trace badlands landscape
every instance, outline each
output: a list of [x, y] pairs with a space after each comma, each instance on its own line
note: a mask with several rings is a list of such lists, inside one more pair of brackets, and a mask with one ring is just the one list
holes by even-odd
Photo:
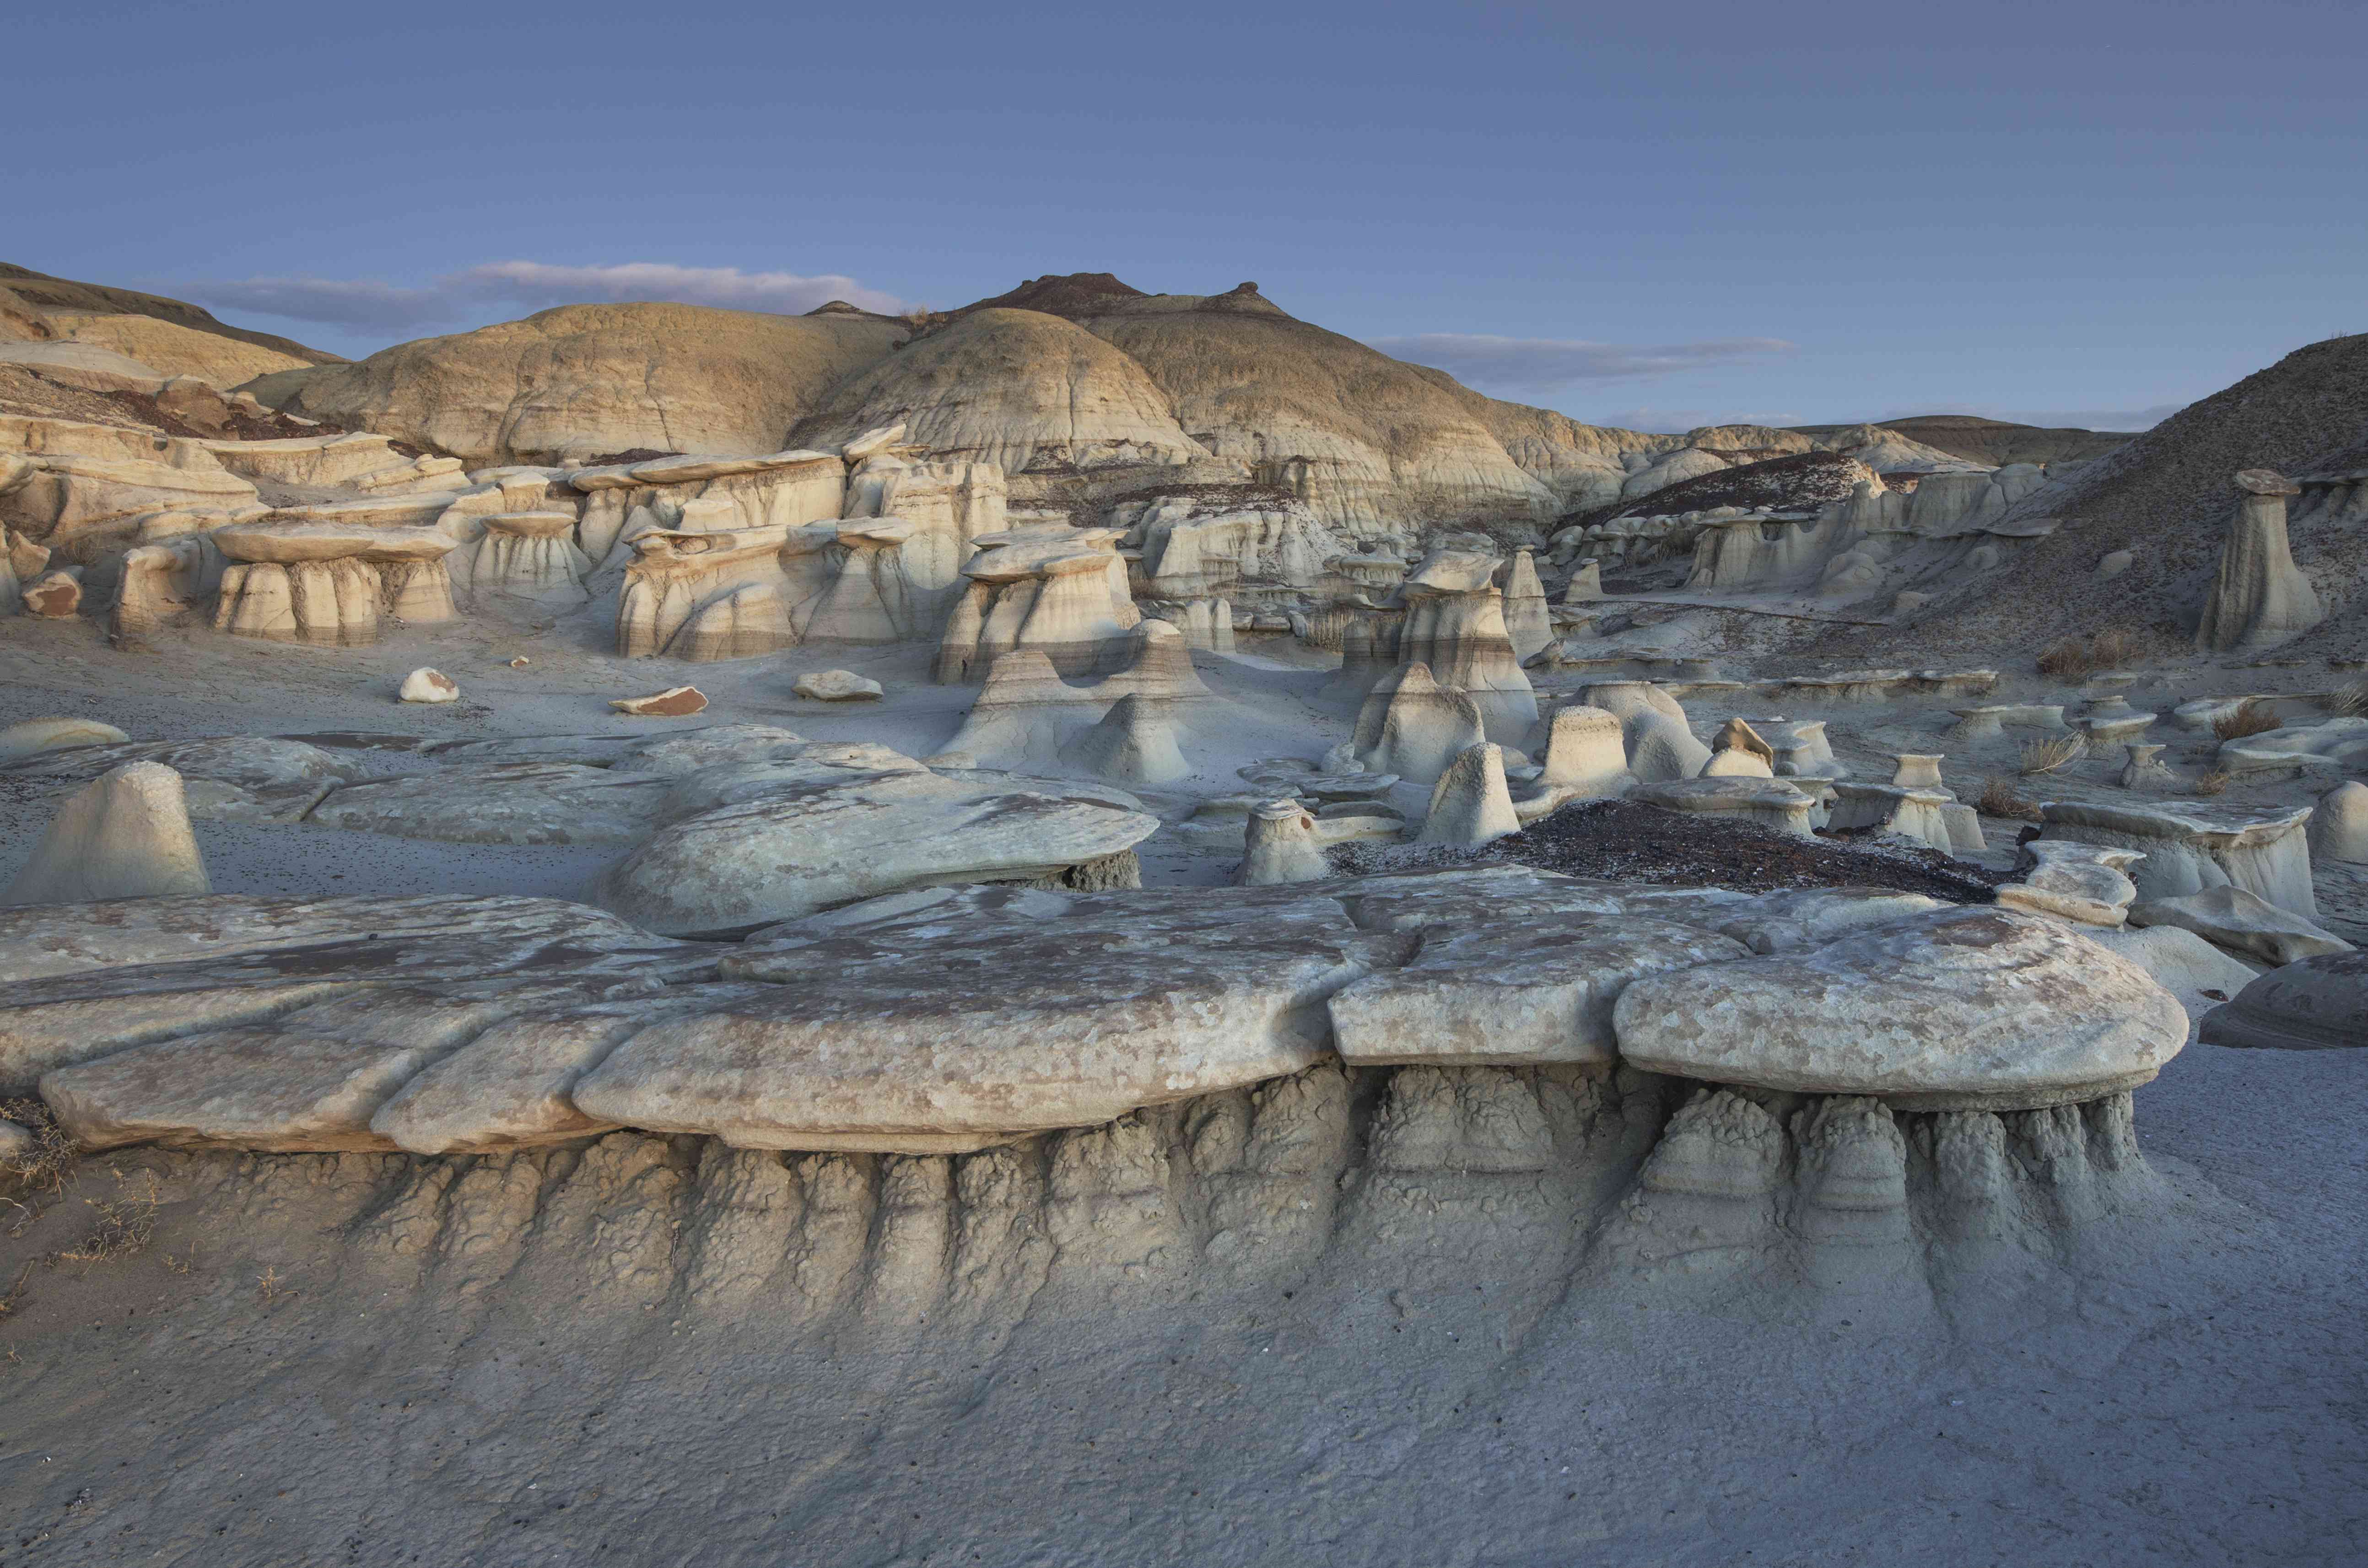
[[160, 296], [0, 267], [0, 1563], [2346, 1563], [2368, 1536], [2360, 1301], [2368, 1191], [2368, 335], [2315, 341], [2135, 435], [1941, 415], [1873, 424], [1628, 431], [1497, 398], [1296, 317], [1254, 285], [1162, 295], [1099, 272], [1040, 277], [958, 310], [777, 314], [658, 302], [571, 305], [345, 360]]

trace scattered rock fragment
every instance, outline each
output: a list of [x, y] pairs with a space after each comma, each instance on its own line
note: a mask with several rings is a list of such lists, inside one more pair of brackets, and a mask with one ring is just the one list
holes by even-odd
[[708, 699], [696, 687], [677, 686], [647, 697], [611, 700], [610, 707], [619, 712], [639, 717], [680, 717], [699, 713], [708, 707]]

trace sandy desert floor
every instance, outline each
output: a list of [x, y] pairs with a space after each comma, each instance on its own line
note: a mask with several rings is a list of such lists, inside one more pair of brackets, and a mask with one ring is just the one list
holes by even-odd
[[[1062, 1272], [1007, 1310], [918, 1316], [875, 1283], [817, 1318], [775, 1282], [717, 1291], [659, 1267], [680, 1209], [613, 1205], [572, 1245], [495, 1223], [422, 1244], [374, 1158], [122, 1153], [84, 1163], [63, 1190], [0, 1225], [0, 1563], [1087, 1564], [2354, 1563], [2368, 1558], [2368, 1362], [2357, 1306], [2368, 1283], [2368, 1063], [2356, 1053], [2242, 1052], [2193, 1045], [2136, 1098], [2140, 1139], [2161, 1181], [2149, 1201], [2087, 1220], [2013, 1288], [1936, 1295], [1896, 1281], [1611, 1282], [1580, 1268], [1539, 1181], [1437, 1194], [1429, 1226], [1348, 1235], [1252, 1278], [1198, 1277], [1155, 1255], [1129, 1270]], [[555, 733], [649, 730], [605, 704], [687, 676], [594, 657], [562, 631], [508, 632], [473, 621], [426, 642], [331, 653], [166, 638], [152, 658], [109, 652], [89, 626], [15, 621], [0, 723], [47, 712], [100, 717], [143, 739], [226, 733]], [[218, 892], [581, 892], [616, 850], [443, 846], [317, 829], [198, 824]], [[958, 724], [962, 694], [926, 684], [924, 648], [695, 669], [714, 707], [683, 725], [750, 721], [929, 754]], [[1212, 676], [1241, 719], [1188, 792], [1216, 793], [1242, 761], [1319, 752], [1345, 722], [1309, 700], [1320, 676], [1251, 658]], [[145, 1246], [109, 1261], [63, 1261], [115, 1203], [157, 1201]], [[888, 704], [835, 707], [789, 696], [793, 674], [835, 664], [882, 678]], [[390, 700], [402, 671], [430, 661], [461, 681], [463, 702], [436, 710]], [[1223, 854], [1153, 842], [1147, 881], [1220, 880]], [[26, 844], [47, 807], [0, 796], [0, 843]], [[700, 1156], [653, 1139], [655, 1172]]]

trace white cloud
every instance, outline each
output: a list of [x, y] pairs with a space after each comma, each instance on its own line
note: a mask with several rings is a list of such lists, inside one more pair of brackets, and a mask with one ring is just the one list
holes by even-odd
[[423, 287], [407, 287], [373, 279], [339, 279], [298, 276], [174, 284], [171, 291], [218, 311], [254, 312], [365, 331], [397, 333], [441, 325], [480, 316], [488, 305], [528, 312], [566, 303], [664, 301], [786, 314], [803, 313], [834, 299], [885, 313], [900, 311], [904, 301], [845, 276], [742, 271], [646, 262], [603, 266], [571, 266], [518, 260], [479, 265], [437, 278]]
[[1446, 370], [1474, 389], [1534, 395], [1550, 394], [1584, 381], [1653, 377], [1790, 352], [1796, 345], [1771, 337], [1745, 337], [1650, 346], [1443, 333], [1368, 339], [1369, 346], [1395, 358]]

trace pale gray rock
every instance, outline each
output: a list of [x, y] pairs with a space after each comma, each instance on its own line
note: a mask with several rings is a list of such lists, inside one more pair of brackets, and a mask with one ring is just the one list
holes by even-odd
[[74, 747], [125, 743], [131, 738], [117, 727], [95, 721], [77, 718], [51, 717], [28, 720], [0, 730], [0, 765], [43, 753]]
[[2089, 926], [2117, 927], [2123, 925], [2139, 889], [2127, 871], [2145, 856], [2130, 848], [2041, 838], [2020, 846], [2016, 868], [2024, 880], [1999, 887], [1998, 903]]
[[112, 769], [65, 800], [24, 866], [0, 895], [0, 904], [59, 904], [104, 900], [206, 893], [211, 890], [203, 860], [193, 835], [179, 774], [158, 763], [135, 761]]
[[883, 697], [884, 689], [879, 682], [846, 670], [836, 669], [803, 674], [793, 682], [792, 689], [796, 696], [825, 701], [872, 700]]
[[174, 742], [143, 742], [86, 745], [35, 756], [1, 767], [8, 775], [77, 782], [87, 781], [128, 762], [157, 762], [182, 776], [186, 807], [192, 819], [252, 823], [299, 822], [335, 785], [361, 777], [360, 763], [302, 742], [262, 736], [232, 736]]
[[1811, 816], [1816, 801], [1786, 780], [1741, 777], [1685, 779], [1640, 785], [1628, 798], [1669, 811], [1726, 817], [1764, 826], [1804, 839], [1814, 836]]
[[842, 783], [795, 783], [755, 800], [720, 807], [665, 826], [601, 880], [597, 901], [649, 929], [676, 935], [741, 930], [909, 886], [987, 880], [1025, 881], [1127, 850], [1157, 829], [1158, 819], [1081, 790], [1045, 795], [992, 781], [964, 782], [916, 768]]
[[1399, 666], [1377, 683], [1362, 706], [1355, 731], [1356, 752], [1368, 772], [1394, 774], [1416, 783], [1433, 784], [1461, 755], [1486, 739], [1481, 710], [1468, 693], [1439, 684], [1428, 665], [1417, 662]]
[[1520, 830], [1505, 777], [1503, 748], [1484, 742], [1464, 750], [1437, 779], [1418, 839], [1419, 843], [1475, 847]]
[[1630, 1066], [1686, 1077], [1795, 1092], [1877, 1096], [1900, 1109], [2022, 1109], [2089, 1099], [2149, 1081], [2186, 1042], [2189, 1024], [2177, 999], [2135, 965], [2054, 921], [1999, 908], [1951, 909], [1869, 928], [1808, 952], [1694, 968], [1631, 983], [1614, 1010], [1619, 1050]]
[[2241, 471], [2234, 480], [2241, 496], [2239, 510], [2225, 541], [2215, 579], [2195, 636], [2198, 649], [2216, 652], [2272, 646], [2317, 625], [2325, 614], [2312, 585], [2292, 559], [2287, 525], [2287, 496], [2299, 493], [2299, 487], [2271, 470]]
[[667, 812], [673, 786], [663, 775], [632, 774], [564, 763], [518, 763], [456, 766], [428, 773], [370, 780], [336, 789], [313, 811], [310, 820], [325, 825], [393, 836], [461, 844], [555, 845], [620, 844], [638, 841], [656, 827]]
[[2312, 957], [2353, 950], [2353, 945], [2307, 919], [2267, 903], [2242, 889], [2225, 884], [2188, 894], [2137, 903], [2128, 911], [2130, 923], [2141, 926], [2169, 926], [2186, 929], [2220, 946], [2255, 957], [2275, 967]]
[[2145, 857], [2131, 873], [2142, 896], [2150, 899], [2174, 897], [2219, 885], [2236, 885], [2271, 903], [2313, 919], [2317, 913], [2305, 826], [2313, 808], [2258, 811], [2239, 807], [2167, 802], [2131, 804], [2053, 801], [2043, 807], [2046, 835], [2139, 850]]
[[1245, 822], [1245, 855], [1230, 879], [1237, 886], [1263, 886], [1323, 880], [1332, 873], [1322, 850], [1326, 837], [1319, 832], [1317, 820], [1294, 799], [1280, 799], [1253, 805]]
[[2368, 785], [2353, 779], [2338, 786], [2320, 798], [2307, 828], [2311, 852], [2319, 859], [2354, 863], [2368, 863]]
[[422, 666], [410, 671], [399, 688], [398, 700], [408, 703], [442, 704], [458, 700], [461, 691], [456, 682], [432, 667]]
[[1623, 988], [1640, 977], [1748, 956], [1742, 943], [1670, 920], [1607, 915], [1599, 918], [1567, 917], [1541, 931], [1427, 929], [1417, 958], [1398, 969], [1356, 982], [1333, 995], [1328, 1005], [1338, 1054], [1353, 1064], [1434, 1063], [1464, 1065], [1609, 1064], [1617, 1061], [1612, 1008]]

